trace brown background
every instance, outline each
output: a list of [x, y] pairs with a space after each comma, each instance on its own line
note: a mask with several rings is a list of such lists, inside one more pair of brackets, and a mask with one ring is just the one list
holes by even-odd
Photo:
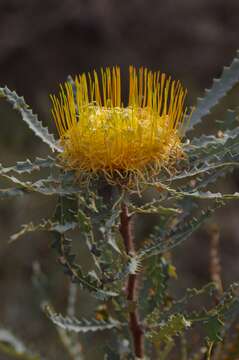
[[[0, 0], [0, 84], [15, 90], [24, 97], [44, 122], [53, 129], [50, 113], [49, 93], [57, 91], [59, 82], [64, 81], [68, 74], [73, 74], [107, 65], [119, 64], [126, 72], [129, 64], [143, 65], [169, 73], [181, 80], [188, 89], [188, 104], [192, 105], [205, 87], [209, 87], [213, 77], [220, 75], [222, 67], [230, 63], [239, 45], [239, 2], [235, 0], [170, 0], [166, 1], [154, 0], [67, 0], [23, 0]], [[33, 261], [38, 260], [50, 278], [50, 294], [58, 299], [54, 302], [57, 310], [64, 312], [66, 297], [66, 282], [62, 282], [61, 271], [56, 264], [55, 255], [49, 248], [49, 238], [46, 234], [29, 236], [12, 245], [7, 244], [9, 236], [17, 230], [21, 224], [50, 215], [55, 201], [35, 196], [0, 202], [0, 323], [11, 329], [34, 348], [40, 349], [42, 354], [49, 354], [48, 359], [67, 359], [60, 349], [56, 349], [54, 328], [40, 311], [38, 299], [33, 287], [31, 278]], [[30, 131], [8, 104], [1, 100], [0, 105], [0, 162], [7, 165], [27, 157], [44, 156], [50, 152]], [[204, 228], [192, 240], [173, 253], [178, 269], [181, 289], [193, 284], [198, 286], [210, 280], [208, 266], [208, 239], [207, 232]], [[239, 278], [238, 262], [239, 250], [238, 204], [235, 203], [220, 211], [213, 221], [219, 223], [221, 230], [221, 248], [223, 271], [223, 281], [227, 284]], [[236, 171], [219, 185], [225, 191], [238, 190], [239, 180]], [[104, 335], [97, 339], [92, 335], [83, 337], [84, 343], [91, 344], [87, 351], [87, 359], [101, 359], [100, 355], [96, 355], [92, 341], [105, 340]], [[80, 294], [81, 313], [91, 314], [91, 308], [85, 301], [85, 294]], [[227, 106], [238, 105], [238, 92], [236, 89], [228, 100]], [[204, 123], [204, 129], [212, 128], [209, 117]], [[223, 120], [223, 112], [218, 108], [215, 115]], [[148, 229], [140, 226], [140, 234], [147, 233]], [[0, 355], [1, 360], [6, 358]]]

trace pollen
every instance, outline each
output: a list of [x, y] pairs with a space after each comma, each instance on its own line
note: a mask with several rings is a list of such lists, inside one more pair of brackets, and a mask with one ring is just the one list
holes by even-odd
[[113, 180], [118, 177], [125, 178], [133, 174], [158, 174], [162, 168], [172, 166], [182, 154], [182, 144], [181, 139], [182, 129], [186, 114], [185, 101], [186, 92], [179, 81], [175, 81], [165, 74], [160, 72], [153, 72], [142, 66], [139, 70], [130, 65], [129, 72], [129, 80], [128, 103], [124, 105], [121, 93], [122, 84], [120, 71], [120, 67], [101, 69], [100, 75], [95, 72], [76, 76], [72, 82], [66, 82], [61, 88], [59, 96], [50, 96], [53, 104], [52, 112], [59, 135], [61, 148], [60, 159], [66, 168], [75, 170], [80, 174], [104, 174], [109, 179]]

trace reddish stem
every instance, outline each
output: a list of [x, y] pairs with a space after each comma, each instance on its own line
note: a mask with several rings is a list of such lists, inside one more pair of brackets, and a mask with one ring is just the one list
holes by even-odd
[[[140, 322], [138, 307], [138, 275], [134, 274], [129, 274], [127, 281], [126, 289], [127, 293], [127, 300], [130, 302], [129, 307], [129, 327], [133, 341], [134, 347], [135, 356], [140, 359], [144, 359], [144, 333], [143, 328]], [[128, 213], [127, 205], [123, 202], [122, 206], [120, 231], [122, 235], [124, 242], [125, 248], [128, 255], [135, 255], [135, 250], [132, 227], [132, 220]]]

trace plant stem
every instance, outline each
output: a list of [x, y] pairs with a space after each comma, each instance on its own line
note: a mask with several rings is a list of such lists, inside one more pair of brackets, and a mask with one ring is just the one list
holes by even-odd
[[[126, 289], [127, 293], [127, 299], [129, 302], [129, 327], [133, 341], [135, 356], [140, 359], [144, 359], [144, 333], [143, 328], [140, 322], [140, 319], [138, 307], [138, 275], [134, 274], [129, 274], [127, 281]], [[121, 220], [120, 231], [122, 235], [124, 242], [125, 248], [128, 255], [131, 256], [135, 254], [135, 248], [133, 236], [132, 225], [132, 219], [128, 213], [128, 208], [126, 204], [122, 202]]]

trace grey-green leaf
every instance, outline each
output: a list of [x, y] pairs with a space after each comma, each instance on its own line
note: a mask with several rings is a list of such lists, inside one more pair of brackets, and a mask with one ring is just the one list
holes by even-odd
[[197, 230], [208, 218], [216, 209], [212, 209], [202, 210], [200, 215], [196, 216], [198, 217], [191, 218], [187, 221], [184, 221], [181, 225], [181, 223], [162, 237], [156, 238], [149, 244], [144, 247], [139, 253], [139, 257], [145, 258], [166, 252], [177, 246], [187, 239], [191, 236], [191, 234]]
[[23, 97], [19, 97], [15, 91], [11, 91], [7, 86], [0, 88], [0, 97], [4, 97], [9, 102], [12, 104], [13, 108], [20, 112], [21, 115], [24, 122], [26, 122], [29, 127], [35, 134], [37, 136], [44, 142], [54, 151], [56, 150], [60, 152], [62, 151], [58, 143], [55, 139], [53, 135], [49, 133], [48, 128], [43, 126], [42, 121], [38, 120], [38, 116], [32, 112], [32, 111], [26, 103]]
[[83, 333], [100, 331], [107, 330], [111, 330], [111, 329], [120, 327], [121, 324], [117, 321], [113, 319], [110, 319], [106, 321], [104, 320], [98, 320], [94, 319], [90, 320], [91, 321], [85, 319], [79, 320], [77, 318], [73, 317], [68, 317], [70, 316], [65, 317], [60, 314], [57, 314], [51, 311], [51, 309], [47, 306], [46, 305], [45, 310], [45, 311], [47, 315], [54, 324], [68, 331], [71, 331], [79, 333], [79, 332]]
[[198, 98], [197, 105], [191, 117], [189, 126], [187, 127], [187, 131], [192, 130], [195, 126], [197, 124], [201, 121], [203, 117], [211, 112], [211, 110], [226, 94], [239, 80], [239, 51], [237, 51], [237, 56], [233, 60], [229, 67], [224, 67], [221, 78], [213, 80], [213, 84], [211, 89], [206, 89], [204, 98]]
[[38, 157], [31, 161], [28, 159], [24, 161], [20, 161], [16, 163], [17, 164], [12, 166], [4, 168], [2, 164], [0, 164], [0, 170], [1, 174], [7, 174], [13, 172], [20, 174], [29, 173], [30, 173], [37, 170], [38, 171], [44, 168], [52, 169], [55, 165], [56, 167], [56, 160], [53, 158], [48, 156], [46, 159], [40, 158]]

